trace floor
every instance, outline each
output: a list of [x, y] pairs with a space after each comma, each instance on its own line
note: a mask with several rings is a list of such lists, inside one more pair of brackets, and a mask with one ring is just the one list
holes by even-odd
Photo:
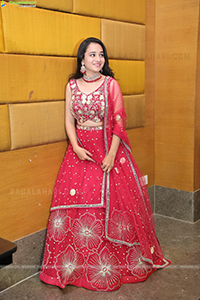
[[90, 291], [83, 288], [77, 288], [73, 286], [68, 286], [63, 290], [57, 287], [44, 284], [39, 279], [39, 274], [36, 274], [28, 279], [9, 288], [0, 293], [0, 300], [31, 299], [36, 300], [60, 300], [64, 299], [71, 300], [94, 300], [144, 300], [200, 300], [200, 220], [194, 224], [188, 223], [157, 215], [155, 216], [156, 232], [159, 240], [165, 257], [173, 262], [168, 268], [154, 272], [144, 283], [130, 284], [125, 284], [121, 286], [119, 290], [112, 292], [100, 292]]

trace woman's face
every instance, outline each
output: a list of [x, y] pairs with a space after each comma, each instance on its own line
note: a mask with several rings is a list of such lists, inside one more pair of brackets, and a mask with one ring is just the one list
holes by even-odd
[[103, 68], [105, 61], [103, 50], [103, 48], [97, 43], [90, 43], [87, 48], [85, 53], [84, 58], [81, 62], [85, 64], [86, 71], [86, 75], [88, 76], [91, 76], [99, 72]]

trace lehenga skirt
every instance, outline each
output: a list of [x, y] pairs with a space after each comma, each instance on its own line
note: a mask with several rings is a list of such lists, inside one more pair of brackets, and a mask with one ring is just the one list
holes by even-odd
[[[122, 283], [132, 283], [144, 281], [158, 268], [166, 267], [170, 262], [163, 258], [159, 243], [155, 234], [152, 213], [149, 208], [150, 202], [149, 198], [141, 200], [137, 196], [139, 192], [130, 170], [122, 145], [120, 145], [110, 177], [111, 192], [115, 203], [110, 209], [109, 228], [106, 224], [108, 205], [106, 195], [108, 187], [105, 180], [105, 175], [101, 168], [102, 161], [105, 155], [103, 127], [87, 127], [77, 126], [77, 137], [80, 145], [92, 153], [92, 157], [95, 162], [80, 160], [74, 152], [70, 142], [55, 184], [52, 206], [48, 226], [45, 249], [40, 277], [41, 281], [64, 288], [68, 284], [93, 290], [106, 291], [112, 291], [118, 289]], [[148, 258], [148, 250], [153, 258]], [[130, 241], [123, 243], [118, 241], [122, 240]]]

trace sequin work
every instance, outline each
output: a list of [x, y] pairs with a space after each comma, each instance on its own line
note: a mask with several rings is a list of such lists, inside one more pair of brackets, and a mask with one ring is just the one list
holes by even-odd
[[[112, 120], [115, 131], [118, 136], [124, 132], [122, 127], [124, 114], [122, 107], [116, 105], [117, 110], [110, 108], [111, 113], [109, 114], [109, 104], [106, 100], [115, 101], [123, 101], [120, 90], [113, 89], [114, 93], [109, 99], [106, 95], [106, 84], [103, 83], [96, 92], [100, 92], [96, 98], [98, 103], [94, 116], [101, 118], [100, 102], [105, 100], [105, 108], [103, 122], [103, 126], [94, 127], [76, 126], [76, 134], [79, 145], [91, 153], [93, 161], [85, 160], [80, 160], [74, 151], [70, 141], [55, 184], [46, 240], [46, 244], [42, 267], [40, 275], [40, 279], [49, 284], [56, 285], [62, 288], [69, 284], [97, 291], [113, 291], [119, 289], [122, 283], [134, 283], [144, 281], [157, 269], [169, 265], [169, 261], [164, 258], [155, 233], [153, 218], [150, 201], [146, 187], [140, 183], [142, 175], [136, 163], [130, 154], [129, 148], [123, 139], [119, 146], [112, 170], [107, 174], [102, 171], [102, 162], [105, 157], [110, 145], [110, 139], [107, 133], [109, 129], [107, 119]], [[72, 80], [71, 85], [74, 92], [73, 110], [78, 120], [85, 120], [92, 115], [87, 112], [89, 105], [78, 89], [76, 82]], [[79, 113], [78, 109], [86, 107], [86, 113]], [[94, 110], [94, 102], [89, 109]]]
[[91, 93], [87, 95], [81, 92], [78, 87], [77, 82], [76, 80], [70, 80], [70, 85], [72, 93], [72, 98], [70, 104], [70, 110], [72, 115], [76, 118], [79, 123], [82, 123], [88, 120], [90, 120], [94, 122], [101, 122], [103, 119], [105, 107], [104, 95], [103, 92], [104, 86], [104, 82], [100, 85], [101, 86]]

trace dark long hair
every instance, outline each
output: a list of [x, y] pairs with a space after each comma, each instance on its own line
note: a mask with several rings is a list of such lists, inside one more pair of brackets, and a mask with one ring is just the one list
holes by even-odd
[[77, 54], [77, 64], [75, 73], [74, 73], [69, 76], [69, 80], [72, 79], [77, 79], [82, 77], [83, 75], [80, 71], [81, 67], [81, 63], [83, 59], [88, 46], [89, 46], [90, 43], [96, 43], [100, 45], [102, 47], [104, 55], [105, 61], [104, 65], [102, 69], [102, 74], [106, 76], [110, 76], [114, 78], [114, 74], [112, 70], [109, 66], [107, 51], [105, 46], [102, 42], [102, 41], [98, 39], [93, 37], [90, 37], [86, 39], [80, 44]]

